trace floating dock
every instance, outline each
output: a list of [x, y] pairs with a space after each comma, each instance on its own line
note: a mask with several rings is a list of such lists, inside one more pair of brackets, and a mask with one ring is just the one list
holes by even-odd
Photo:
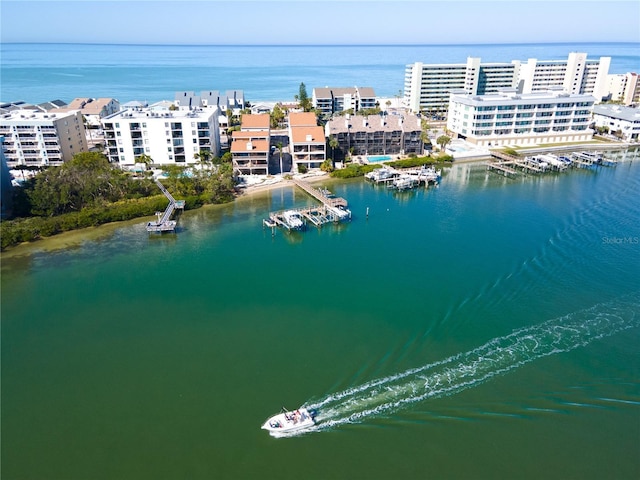
[[164, 212], [157, 212], [158, 220], [155, 222], [148, 222], [146, 226], [147, 232], [157, 233], [174, 232], [178, 221], [170, 219], [176, 209], [184, 209], [185, 204], [185, 200], [176, 200], [167, 190], [157, 178], [155, 182], [163, 193], [168, 198], [169, 203]]

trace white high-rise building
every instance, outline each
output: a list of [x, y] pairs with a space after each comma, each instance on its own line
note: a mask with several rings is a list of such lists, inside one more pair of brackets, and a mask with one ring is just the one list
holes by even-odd
[[562, 87], [567, 93], [593, 95], [599, 103], [607, 94], [607, 77], [612, 57], [601, 57], [596, 60], [587, 59], [587, 54], [573, 52], [568, 55], [567, 60], [540, 61], [536, 59], [531, 59], [520, 65], [518, 87], [519, 92], [527, 94], [546, 90], [552, 87]]
[[480, 96], [469, 95], [463, 91], [451, 93], [447, 127], [455, 136], [482, 147], [512, 145], [534, 145], [544, 143], [580, 142], [591, 140], [594, 131], [589, 128], [595, 99], [590, 95], [568, 93], [558, 87], [542, 92], [520, 94], [514, 89], [505, 89], [496, 94]]
[[480, 58], [469, 57], [466, 64], [425, 64], [418, 62], [406, 66], [405, 75], [404, 104], [413, 112], [446, 113], [451, 91], [462, 90], [471, 95], [483, 95], [495, 93], [498, 89], [516, 87], [520, 93], [528, 94], [546, 90], [553, 87], [562, 87], [567, 93], [593, 95], [598, 102], [607, 96], [607, 78], [611, 57], [604, 57], [594, 60], [587, 59], [587, 53], [569, 53], [567, 60], [540, 61], [536, 59], [529, 59], [526, 63], [514, 60], [510, 63], [481, 63]]
[[137, 162], [136, 158], [143, 154], [150, 156], [156, 165], [174, 164], [179, 165], [195, 164], [199, 161], [195, 156], [202, 150], [210, 151], [215, 157], [219, 154], [220, 148], [218, 120], [219, 110], [216, 106], [199, 108], [179, 107], [172, 107], [170, 102], [160, 102], [151, 106], [127, 109], [105, 118], [102, 122], [107, 146], [107, 153], [110, 161], [125, 166], [132, 166]]
[[607, 88], [609, 99], [615, 102], [619, 102], [626, 106], [630, 106], [640, 104], [640, 83], [638, 74], [631, 72], [624, 74], [616, 74], [608, 75], [607, 80]]
[[407, 66], [405, 72], [404, 102], [413, 113], [423, 111], [433, 114], [444, 114], [448, 107], [449, 95], [452, 91], [463, 90], [469, 94], [480, 95], [494, 93], [500, 88], [515, 87], [517, 83], [518, 63], [481, 63], [481, 59], [476, 57], [468, 57], [466, 64], [424, 64], [419, 62]]
[[36, 166], [59, 165], [63, 162], [71, 160], [75, 154], [88, 151], [82, 115], [78, 110], [60, 113], [38, 111], [30, 109], [16, 109], [0, 115], [0, 136], [4, 136], [4, 152], [8, 166], [29, 165]]

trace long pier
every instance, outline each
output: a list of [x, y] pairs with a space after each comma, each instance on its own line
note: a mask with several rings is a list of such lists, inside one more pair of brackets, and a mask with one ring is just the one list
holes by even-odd
[[177, 224], [176, 220], [171, 220], [171, 217], [175, 209], [183, 209], [185, 204], [185, 200], [176, 200], [157, 178], [155, 182], [162, 192], [169, 200], [169, 204], [163, 213], [157, 213], [158, 219], [156, 222], [148, 222], [146, 228], [148, 232], [153, 232], [157, 233], [170, 232], [174, 231]]
[[297, 186], [313, 197], [315, 198], [323, 204], [334, 207], [345, 207], [349, 204], [347, 202], [344, 198], [338, 197], [330, 197], [326, 195], [326, 190], [320, 190], [313, 187], [308, 183], [302, 180], [298, 179], [292, 179], [292, 182]]

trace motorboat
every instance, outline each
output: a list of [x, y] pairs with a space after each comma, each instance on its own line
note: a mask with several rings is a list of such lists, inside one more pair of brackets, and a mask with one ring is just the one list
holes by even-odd
[[393, 178], [396, 174], [394, 170], [386, 167], [381, 167], [365, 174], [365, 178], [366, 178], [375, 182], [381, 182]]
[[337, 221], [342, 221], [347, 220], [351, 218], [351, 212], [350, 210], [340, 206], [327, 206], [327, 210], [333, 214]]
[[289, 228], [298, 230], [303, 228], [304, 223], [299, 212], [292, 210], [288, 210], [284, 212], [283, 211], [282, 216], [284, 221]]
[[305, 408], [300, 408], [294, 411], [289, 411], [283, 408], [282, 412], [271, 417], [263, 424], [261, 428], [273, 433], [285, 433], [307, 429], [315, 425], [315, 421], [314, 419], [315, 413]]

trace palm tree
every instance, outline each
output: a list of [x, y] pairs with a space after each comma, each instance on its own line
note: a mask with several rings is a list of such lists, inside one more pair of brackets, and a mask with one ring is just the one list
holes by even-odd
[[429, 131], [431, 128], [427, 121], [424, 119], [422, 119], [421, 124], [422, 129], [421, 131], [420, 138], [423, 143], [423, 154], [424, 152], [424, 145], [428, 144], [430, 143], [429, 134], [428, 136]]
[[449, 136], [445, 135], [442, 135], [438, 137], [436, 141], [438, 145], [440, 145], [442, 151], [451, 141], [451, 139]]
[[144, 167], [145, 172], [148, 170], [149, 166], [153, 164], [153, 160], [149, 155], [145, 154], [142, 154], [135, 158], [137, 164], [138, 163], [144, 164], [145, 168]]
[[339, 145], [339, 143], [337, 139], [332, 135], [330, 135], [329, 140], [329, 146], [332, 150], [332, 165], [335, 170], [335, 150]]
[[199, 152], [194, 154], [194, 158], [200, 161], [201, 164], [205, 165], [209, 165], [212, 157], [212, 152], [208, 150], [202, 149]]
[[283, 173], [282, 158], [282, 154], [283, 146], [282, 142], [277, 142], [277, 144], [276, 144], [279, 154], [280, 172], [281, 176]]

